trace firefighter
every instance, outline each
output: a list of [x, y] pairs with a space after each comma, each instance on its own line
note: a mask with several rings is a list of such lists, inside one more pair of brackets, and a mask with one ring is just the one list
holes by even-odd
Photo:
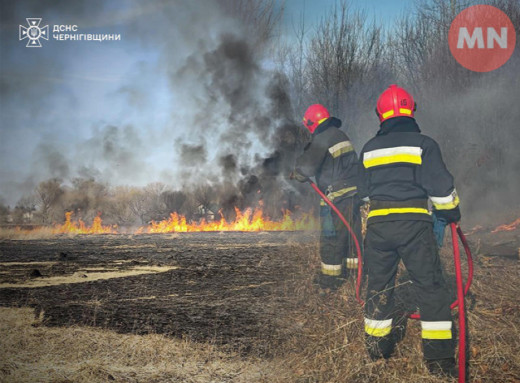
[[439, 146], [433, 139], [422, 134], [414, 118], [416, 107], [413, 97], [404, 89], [391, 84], [378, 98], [376, 112], [381, 124], [376, 136], [367, 142], [360, 155], [359, 194], [364, 201], [370, 201], [370, 210], [367, 220], [367, 230], [364, 246], [364, 266], [368, 281], [365, 311], [365, 328], [367, 349], [372, 359], [388, 358], [392, 353], [398, 333], [393, 325], [397, 317], [394, 307], [394, 288], [398, 264], [401, 259], [411, 278], [418, 300], [418, 306], [421, 318], [423, 354], [430, 372], [439, 375], [455, 376], [454, 344], [449, 296], [442, 273], [437, 244], [432, 225], [432, 217], [428, 209], [428, 198], [432, 203], [433, 215], [442, 222], [455, 223], [460, 220], [459, 201], [452, 176], [444, 164]]
[[[347, 135], [340, 129], [342, 122], [338, 118], [332, 117], [324, 106], [319, 104], [309, 106], [303, 117], [303, 123], [310, 132], [312, 136], [310, 143], [306, 146], [302, 155], [297, 159], [295, 168], [290, 177], [304, 183], [310, 177], [315, 177], [317, 185], [337, 207], [350, 222], [353, 230], [361, 239], [361, 223], [359, 211], [359, 199], [357, 195], [357, 156], [353, 146]], [[325, 290], [335, 291], [344, 281], [348, 269], [357, 269], [357, 254], [353, 254], [354, 247], [353, 242], [348, 230], [338, 217], [322, 199], [320, 205], [320, 215], [321, 231], [320, 242], [321, 272], [318, 276], [317, 281], [320, 287]]]

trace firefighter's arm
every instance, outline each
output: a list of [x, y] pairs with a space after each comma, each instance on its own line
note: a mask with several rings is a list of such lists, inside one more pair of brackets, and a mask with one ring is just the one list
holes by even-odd
[[446, 167], [442, 157], [439, 145], [434, 141], [430, 139], [425, 144], [423, 148], [422, 159], [422, 185], [427, 192], [432, 202], [433, 208], [433, 212], [438, 219], [446, 221], [447, 223], [458, 222], [461, 217], [459, 206], [459, 198], [454, 185], [453, 177]]
[[367, 179], [366, 170], [363, 163], [364, 150], [360, 153], [359, 160], [357, 165], [358, 177], [358, 181], [357, 190], [361, 203], [365, 203], [369, 202], [369, 196], [367, 183]]
[[291, 172], [290, 178], [301, 182], [305, 182], [311, 177], [315, 176], [319, 168], [322, 163], [327, 149], [318, 140], [313, 140], [305, 147], [302, 155], [297, 159], [295, 168], [293, 172]]

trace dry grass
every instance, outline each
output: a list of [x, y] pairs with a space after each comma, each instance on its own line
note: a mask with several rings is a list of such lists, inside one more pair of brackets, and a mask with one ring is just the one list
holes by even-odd
[[42, 227], [35, 230], [28, 230], [17, 228], [0, 228], [0, 239], [21, 240], [42, 239], [46, 239], [54, 236], [52, 227]]
[[0, 381], [17, 383], [32, 382], [76, 383], [119, 382], [178, 382], [197, 383], [220, 382], [270, 382], [273, 375], [277, 375], [268, 361], [255, 359], [242, 359], [235, 355], [221, 352], [214, 346], [210, 344], [201, 345], [181, 340], [171, 339], [158, 335], [139, 336], [135, 335], [122, 335], [106, 330], [81, 327], [59, 328], [48, 328], [40, 326], [31, 309], [0, 308], [0, 335], [2, 339], [0, 351]]
[[77, 270], [74, 274], [62, 276], [56, 276], [25, 280], [23, 283], [0, 283], [0, 288], [32, 288], [69, 284], [84, 283], [99, 280], [103, 280], [115, 278], [121, 278], [138, 275], [160, 273], [179, 268], [174, 266], [135, 266], [120, 270], [108, 268], [101, 269], [99, 268], [91, 269], [87, 268]]
[[[309, 272], [318, 266], [317, 249], [302, 247], [294, 249], [300, 260], [298, 274], [308, 273], [305, 282], [292, 283], [293, 290], [289, 289], [296, 302], [297, 311], [289, 313], [295, 334], [283, 345], [283, 364], [295, 374], [290, 380], [280, 379], [275, 381], [304, 383], [377, 382], [385, 383], [404, 382], [443, 382], [447, 381], [430, 376], [423, 362], [420, 335], [420, 325], [418, 321], [409, 320], [406, 337], [398, 346], [393, 357], [387, 361], [372, 362], [365, 351], [363, 325], [363, 310], [353, 297], [354, 287], [352, 282], [342, 287], [339, 293], [321, 297], [312, 285], [312, 277]], [[470, 356], [471, 382], [520, 383], [520, 286], [518, 282], [520, 266], [518, 261], [496, 258], [493, 265], [475, 262], [475, 277], [471, 292], [472, 296], [467, 298], [470, 339]], [[450, 249], [447, 245], [442, 256], [448, 275], [452, 274], [452, 257]]]

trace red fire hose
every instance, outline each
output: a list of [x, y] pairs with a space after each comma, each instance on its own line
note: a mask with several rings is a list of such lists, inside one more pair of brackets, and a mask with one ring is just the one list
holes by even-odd
[[[471, 285], [473, 276], [473, 264], [472, 255], [465, 237], [460, 227], [454, 223], [450, 224], [452, 236], [452, 240], [455, 268], [457, 292], [457, 300], [451, 304], [451, 310], [458, 306], [459, 336], [458, 361], [458, 383], [465, 383], [466, 373], [466, 316], [464, 302], [464, 298], [467, 294]], [[468, 274], [465, 286], [462, 277], [459, 243], [458, 240], [460, 238], [466, 253], [468, 265]], [[420, 319], [420, 314], [416, 313], [410, 315], [410, 319]]]
[[[460, 228], [453, 223], [451, 225], [452, 237], [454, 256], [456, 276], [457, 292], [457, 303], [459, 316], [459, 375], [459, 383], [465, 383], [466, 367], [466, 324], [464, 300], [465, 294], [463, 287], [462, 273], [461, 271], [460, 254], [457, 233], [464, 239], [463, 233], [462, 236]], [[471, 279], [469, 276], [467, 285], [470, 285]], [[468, 256], [468, 263], [470, 264], [469, 260], [472, 256]], [[465, 251], [468, 251], [467, 247]]]
[[[451, 309], [458, 307], [459, 317], [459, 339], [458, 360], [459, 364], [458, 369], [458, 383], [465, 383], [466, 375], [466, 322], [464, 302], [464, 298], [467, 294], [471, 286], [473, 275], [473, 262], [471, 252], [465, 236], [460, 227], [454, 223], [450, 223], [452, 235], [453, 251], [454, 257], [457, 292], [457, 300], [450, 305]], [[364, 302], [360, 297], [360, 293], [362, 277], [362, 262], [361, 251], [357, 237], [349, 224], [343, 215], [337, 208], [317, 186], [315, 183], [308, 179], [311, 186], [331, 208], [338, 216], [347, 228], [353, 239], [356, 247], [358, 262], [358, 269], [356, 285], [356, 300], [363, 306]], [[460, 238], [466, 253], [468, 266], [468, 274], [466, 283], [464, 286], [461, 267], [460, 252], [458, 240]], [[420, 319], [420, 313], [415, 313], [408, 315], [412, 319]]]

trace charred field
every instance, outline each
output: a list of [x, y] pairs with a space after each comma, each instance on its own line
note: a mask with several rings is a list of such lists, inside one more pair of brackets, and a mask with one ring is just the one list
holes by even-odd
[[[0, 382], [294, 382], [442, 382], [427, 373], [421, 358], [420, 327], [416, 321], [409, 321], [406, 337], [398, 346], [394, 357], [387, 361], [372, 362], [364, 352], [363, 311], [354, 298], [354, 284], [352, 278], [335, 294], [322, 295], [312, 281], [319, 269], [318, 234], [305, 232], [215, 233], [197, 233], [136, 235], [96, 235], [56, 236], [45, 239], [0, 240], [0, 317], [3, 323], [0, 329]], [[508, 248], [494, 246], [495, 236], [475, 233], [469, 237], [475, 258], [475, 280], [467, 300], [470, 341], [469, 351], [471, 382], [520, 382], [520, 311], [517, 280], [520, 273], [518, 261], [518, 237], [507, 232], [497, 243]], [[454, 279], [449, 245], [441, 251], [447, 279], [451, 285]], [[404, 272], [397, 291], [402, 300], [411, 301]]]
[[48, 326], [85, 325], [110, 329], [121, 333], [144, 334], [154, 333], [200, 341], [212, 341], [243, 353], [249, 353], [255, 339], [255, 352], [268, 354], [276, 338], [278, 313], [284, 305], [276, 291], [281, 286], [280, 281], [290, 273], [290, 266], [285, 261], [286, 242], [296, 238], [286, 233], [189, 233], [180, 235], [141, 235], [137, 236], [109, 235], [77, 236], [73, 238], [57, 238], [46, 240], [4, 242], [0, 244], [3, 271], [0, 277], [0, 304], [4, 306], [28, 306], [43, 314], [43, 323]]

